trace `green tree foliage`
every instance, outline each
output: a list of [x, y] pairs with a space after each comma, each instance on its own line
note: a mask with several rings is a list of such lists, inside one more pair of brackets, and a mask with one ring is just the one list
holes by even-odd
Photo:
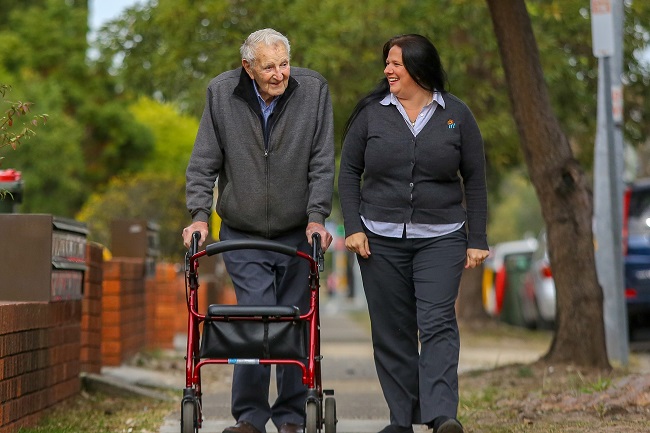
[[143, 166], [144, 162], [149, 156], [154, 144], [151, 132], [143, 125], [137, 122], [128, 110], [128, 100], [100, 100], [81, 106], [78, 115], [79, 120], [85, 127], [85, 132], [83, 138], [85, 159], [87, 165], [86, 178], [93, 188], [100, 187], [109, 179], [115, 175], [138, 172]]
[[139, 174], [126, 177], [115, 177], [111, 179], [105, 192], [101, 194], [94, 193], [77, 216], [80, 221], [85, 221], [90, 230], [89, 239], [100, 243], [110, 248], [110, 224], [113, 219], [122, 218], [144, 219], [148, 221], [155, 222], [159, 225], [160, 248], [163, 259], [180, 260], [185, 252], [180, 234], [183, 225], [179, 225], [179, 221], [187, 223], [189, 219], [184, 200], [185, 183], [183, 178], [165, 173], [144, 172]]
[[19, 158], [12, 160], [12, 167], [23, 172], [26, 188], [22, 211], [52, 213], [64, 216], [71, 216], [76, 213], [91, 190], [100, 186], [115, 174], [133, 172], [141, 168], [142, 162], [152, 147], [152, 137], [146, 128], [136, 122], [127, 110], [128, 102], [115, 94], [112, 79], [107, 72], [89, 66], [86, 60], [87, 40], [87, 0], [43, 0], [2, 4], [2, 21], [5, 25], [0, 28], [0, 76], [3, 82], [10, 82], [28, 100], [39, 101], [38, 109], [49, 113], [48, 130], [34, 139], [35, 143], [23, 149]]
[[[22, 140], [32, 137], [36, 134], [35, 128], [40, 122], [45, 123], [47, 119], [47, 114], [34, 115], [27, 123], [25, 120], [30, 111], [30, 107], [34, 104], [26, 101], [11, 101], [6, 98], [11, 89], [10, 85], [0, 83], [0, 99], [5, 110], [0, 117], [0, 149], [4, 147], [10, 147], [14, 150], [19, 146]], [[4, 158], [0, 157], [0, 162]]]
[[505, 176], [498, 193], [489, 196], [490, 201], [489, 205], [491, 210], [488, 225], [488, 240], [491, 245], [501, 242], [511, 241], [528, 237], [536, 237], [544, 226], [540, 205], [536, 197], [534, 189], [524, 169], [513, 169]]
[[164, 104], [143, 96], [129, 108], [129, 112], [141, 124], [147, 126], [154, 136], [154, 149], [145, 162], [142, 171], [157, 173], [166, 173], [183, 179], [198, 127], [198, 119], [192, 116], [180, 114], [178, 109], [168, 103]]
[[[449, 79], [449, 90], [467, 102], [478, 119], [485, 139], [488, 164], [488, 180], [494, 205], [507, 198], [505, 206], [513, 199], [511, 189], [502, 193], [501, 180], [505, 178], [505, 189], [512, 185], [506, 174], [523, 166], [523, 157], [515, 124], [512, 118], [506, 83], [485, 0], [446, 0], [423, 2], [412, 0], [375, 1], [324, 0], [317, 2], [302, 0], [234, 0], [213, 2], [186, 0], [145, 1], [105, 27], [99, 34], [100, 63], [112, 69], [126, 93], [144, 93], [162, 101], [173, 101], [185, 112], [198, 117], [203, 108], [205, 87], [212, 76], [239, 65], [239, 47], [246, 35], [259, 28], [272, 27], [286, 34], [292, 43], [292, 64], [316, 69], [328, 79], [333, 97], [336, 133], [339, 138], [344, 124], [356, 101], [383, 77], [381, 45], [394, 34], [416, 32], [430, 37], [438, 48]], [[597, 72], [597, 62], [592, 53], [589, 4], [583, 0], [529, 0], [527, 4], [540, 48], [542, 64], [554, 111], [568, 137], [575, 154], [587, 171], [591, 169], [595, 136]], [[626, 2], [625, 72], [630, 84], [626, 91], [626, 135], [637, 145], [646, 139], [649, 122], [644, 122], [649, 100], [645, 83], [650, 75], [632, 54], [645, 47], [650, 8], [642, 2]], [[500, 227], [512, 227], [525, 212], [514, 210], [490, 217], [499, 219]], [[536, 200], [530, 188], [515, 188], [521, 195], [517, 201], [524, 203]]]
[[[466, 101], [478, 119], [485, 138], [491, 194], [498, 204], [502, 197], [499, 182], [510, 170], [519, 168], [523, 161], [495, 39], [484, 0], [440, 0], [432, 3], [413, 0], [351, 0], [255, 0], [143, 0], [100, 31], [96, 46], [100, 56], [95, 60], [87, 59], [87, 0], [0, 0], [0, 82], [12, 83], [24, 99], [38, 101], [38, 111], [50, 114], [46, 135], [39, 133], [12, 166], [23, 171], [28, 192], [21, 210], [74, 215], [91, 192], [101, 192], [112, 175], [122, 178], [141, 171], [176, 174], [181, 180], [196, 126], [195, 122], [204, 106], [206, 85], [213, 76], [239, 65], [239, 46], [250, 31], [270, 26], [288, 35], [292, 44], [292, 64], [316, 69], [329, 80], [334, 104], [335, 124], [338, 137], [355, 102], [383, 77], [381, 45], [394, 34], [417, 32], [430, 37], [438, 48], [449, 77], [449, 90]], [[583, 0], [529, 0], [527, 4], [539, 45], [545, 76], [554, 108], [575, 153], [588, 172], [591, 166], [595, 130], [597, 63], [592, 54], [589, 4]], [[636, 146], [646, 141], [650, 126], [647, 120], [650, 71], [634, 57], [647, 46], [650, 2], [627, 1], [625, 31], [625, 136]], [[142, 96], [170, 105], [156, 105], [149, 99], [137, 99]], [[188, 118], [175, 114], [176, 107]]]
[[[11, 89], [11, 85], [0, 83], [0, 100], [4, 112], [0, 112], [0, 152], [5, 148], [9, 148], [16, 150], [23, 140], [26, 140], [36, 135], [35, 128], [40, 122], [45, 123], [47, 119], [47, 114], [34, 115], [29, 122], [25, 120], [30, 111], [31, 102], [17, 101], [11, 101], [6, 98]], [[9, 194], [11, 199], [15, 199], [12, 192], [0, 186], [0, 200], [5, 200]], [[0, 168], [4, 158], [0, 153]]]
[[243, 13], [231, 2], [208, 2], [166, 1], [148, 2], [128, 10], [126, 14], [98, 31], [97, 43], [100, 53], [97, 65], [114, 73], [126, 93], [147, 95], [161, 101], [175, 101], [184, 109], [198, 117], [203, 107], [205, 88], [210, 78], [218, 71], [238, 66], [238, 48], [241, 43], [244, 31], [228, 24], [232, 20], [237, 21], [237, 17]]
[[[84, 182], [85, 169], [81, 145], [84, 128], [74, 117], [66, 114], [62, 106], [63, 91], [58, 85], [51, 85], [48, 80], [38, 81], [37, 75], [27, 70], [22, 77], [19, 84], [12, 87], [15, 94], [25, 95], [26, 100], [38, 101], [36, 107], [49, 114], [47, 126], [39, 129], [38, 134], [31, 137], [28, 144], [23, 142], [18, 151], [11, 153], [7, 166], [21, 171], [24, 184], [24, 193], [22, 203], [20, 208], [21, 212], [43, 212], [69, 217], [82, 205], [89, 191]], [[9, 156], [10, 149], [0, 149], [0, 156]]]
[[[497, 187], [501, 174], [522, 164], [522, 157], [515, 125], [510, 115], [510, 107], [495, 39], [484, 0], [444, 0], [433, 2], [420, 2], [413, 0], [374, 1], [324, 0], [317, 2], [305, 0], [278, 0], [200, 2], [189, 0], [156, 0], [136, 7], [103, 29], [99, 37], [102, 62], [112, 65], [125, 88], [135, 92], [141, 91], [166, 101], [175, 101], [186, 111], [198, 116], [203, 106], [205, 86], [212, 76], [239, 64], [238, 48], [246, 35], [255, 29], [270, 26], [288, 35], [292, 43], [292, 64], [315, 68], [328, 79], [333, 96], [336, 129], [339, 134], [356, 101], [384, 76], [380, 47], [390, 36], [401, 33], [419, 32], [430, 37], [438, 47], [449, 76], [450, 90], [468, 102], [478, 119], [485, 137], [491, 185]], [[588, 3], [583, 0], [530, 0], [528, 4], [541, 51], [543, 66], [553, 105], [579, 159], [589, 169], [592, 163], [596, 112], [597, 63], [591, 52], [591, 32]], [[645, 27], [650, 18], [649, 6], [626, 2], [626, 45], [637, 50], [645, 45]], [[625, 110], [636, 110], [637, 116], [626, 116], [626, 129], [638, 144], [645, 139], [647, 126], [641, 122], [647, 98], [628, 96], [636, 102]], [[626, 51], [626, 74], [634, 74], [636, 80], [648, 79], [648, 71], [640, 68], [630, 49]], [[630, 89], [636, 95], [644, 97], [647, 87]]]
[[161, 254], [166, 258], [180, 260], [184, 251], [180, 235], [181, 229], [190, 223], [190, 218], [185, 206], [185, 171], [198, 126], [198, 120], [193, 117], [180, 114], [171, 104], [162, 104], [146, 97], [142, 97], [127, 110], [137, 121], [148, 128], [154, 138], [154, 149], [139, 173], [133, 176], [118, 176], [113, 178], [105, 191], [94, 193], [84, 206], [77, 218], [88, 223], [91, 239], [110, 247], [110, 224], [113, 219], [128, 218], [144, 219], [159, 224], [160, 246]]
[[[624, 125], [626, 138], [638, 149], [640, 145], [646, 144], [650, 133], [650, 55], [648, 45], [650, 38], [649, 28], [650, 24], [650, 2], [637, 0], [626, 5], [627, 11], [624, 29], [625, 38], [624, 55], [624, 61], [627, 66], [624, 70], [623, 79], [624, 87], [624, 101], [626, 121]], [[629, 62], [630, 59], [643, 53], [647, 56], [643, 62]], [[650, 175], [647, 171], [645, 175]]]
[[82, 181], [85, 168], [80, 146], [82, 129], [76, 121], [68, 116], [59, 116], [55, 122], [49, 122], [46, 128], [42, 128], [37, 135], [31, 139], [30, 143], [11, 155], [11, 166], [21, 171], [24, 182], [23, 202], [20, 209], [23, 213], [38, 212], [45, 212], [57, 215], [69, 217], [73, 215], [72, 210], [80, 208], [89, 192], [87, 186]]
[[72, 216], [72, 209], [79, 208], [83, 202], [88, 189], [83, 183], [84, 166], [81, 149], [81, 136], [83, 129], [74, 118], [65, 114], [61, 106], [62, 97], [60, 88], [56, 86], [49, 86], [46, 81], [38, 81], [31, 71], [22, 77], [29, 85], [21, 84], [12, 88], [15, 94], [25, 95], [25, 100], [37, 100], [38, 109], [49, 113], [56, 121], [48, 121], [47, 126], [39, 129], [38, 134], [30, 136], [29, 145], [21, 144], [17, 153], [6, 147], [0, 150], [0, 156], [10, 156], [8, 166], [21, 171], [24, 182], [24, 193], [20, 211], [25, 212], [46, 212], [64, 216]]

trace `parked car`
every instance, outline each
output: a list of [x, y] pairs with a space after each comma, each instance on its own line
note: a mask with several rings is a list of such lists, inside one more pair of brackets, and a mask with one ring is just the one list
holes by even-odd
[[510, 304], [509, 292], [516, 290], [521, 283], [521, 279], [529, 266], [532, 255], [537, 246], [537, 241], [533, 238], [500, 243], [490, 248], [490, 253], [483, 266], [483, 279], [482, 283], [483, 305], [485, 310], [489, 315], [509, 322], [514, 307]]
[[[624, 285], [630, 337], [633, 338], [635, 330], [642, 326], [650, 326], [650, 179], [638, 180], [626, 187], [623, 203], [623, 223]], [[543, 231], [538, 238], [538, 248], [533, 255], [531, 266], [525, 278], [519, 297], [525, 326], [532, 327], [551, 327], [555, 319], [555, 288], [547, 250], [545, 231]]]
[[541, 230], [537, 240], [537, 248], [532, 256], [530, 267], [526, 274], [522, 285], [518, 293], [512, 293], [516, 296], [521, 307], [521, 325], [530, 328], [550, 329], [553, 325], [556, 313], [556, 297], [555, 286], [552, 274], [548, 253], [546, 235], [545, 230]]
[[645, 325], [650, 325], [650, 179], [643, 179], [635, 182], [626, 189], [623, 202], [624, 206], [623, 219], [623, 251], [625, 255], [624, 277], [625, 285], [625, 295], [627, 308], [630, 337], [633, 339], [635, 328]]

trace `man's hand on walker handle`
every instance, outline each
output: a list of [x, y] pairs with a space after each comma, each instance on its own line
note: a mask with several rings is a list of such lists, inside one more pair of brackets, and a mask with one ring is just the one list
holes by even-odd
[[207, 238], [208, 234], [209, 234], [208, 223], [199, 221], [196, 221], [189, 226], [183, 229], [182, 235], [184, 244], [186, 248], [190, 247], [192, 240], [192, 234], [197, 230], [201, 235], [199, 242], [199, 247], [203, 244]]
[[321, 237], [321, 246], [324, 253], [327, 250], [331, 243], [333, 239], [332, 235], [327, 231], [323, 225], [315, 222], [310, 222], [306, 229], [306, 234], [308, 241], [311, 246], [312, 242], [312, 233], [319, 233]]

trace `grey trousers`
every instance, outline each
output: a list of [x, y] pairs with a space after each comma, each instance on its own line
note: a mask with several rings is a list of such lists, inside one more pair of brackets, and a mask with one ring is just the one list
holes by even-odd
[[376, 235], [366, 230], [371, 254], [368, 260], [358, 256], [371, 322], [375, 364], [382, 390], [390, 411], [390, 424], [406, 427], [416, 424], [425, 424], [440, 416], [456, 417], [458, 405], [458, 363], [460, 343], [455, 311], [455, 304], [466, 256], [467, 241], [464, 228], [445, 236], [422, 239], [389, 238]]
[[[269, 251], [255, 250], [237, 250], [223, 253], [224, 263], [233, 283], [238, 304], [243, 305], [294, 305], [300, 308], [301, 313], [308, 312], [310, 293], [308, 284], [309, 272], [309, 264], [303, 259]], [[296, 365], [276, 366], [277, 398], [271, 407], [269, 400], [269, 390], [271, 374], [271, 366], [257, 365], [235, 365], [233, 371], [231, 413], [237, 422], [246, 421], [252, 424], [261, 432], [265, 433], [265, 426], [270, 418], [277, 427], [285, 423], [303, 424], [305, 415], [304, 408], [306, 398], [307, 388], [302, 382], [302, 370]], [[311, 251], [305, 233], [304, 228], [272, 240], [296, 247], [310, 255]], [[222, 224], [220, 232], [220, 240], [244, 239], [253, 237]]]

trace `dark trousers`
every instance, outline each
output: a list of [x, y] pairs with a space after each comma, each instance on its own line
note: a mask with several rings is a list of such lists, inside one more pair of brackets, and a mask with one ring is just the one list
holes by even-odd
[[374, 358], [379, 380], [390, 411], [391, 424], [405, 427], [430, 422], [438, 416], [456, 417], [458, 405], [458, 376], [457, 372], [460, 343], [455, 311], [455, 304], [466, 256], [467, 241], [465, 233], [463, 229], [444, 236], [422, 239], [389, 238], [376, 235], [366, 230], [371, 254], [368, 259], [358, 258], [371, 321]]
[[[308, 263], [303, 259], [269, 251], [255, 250], [237, 250], [223, 253], [224, 263], [233, 283], [238, 304], [243, 305], [294, 305], [300, 308], [301, 313], [308, 311], [310, 295], [308, 283], [309, 273]], [[269, 391], [271, 372], [271, 366], [257, 365], [235, 365], [233, 373], [231, 412], [236, 421], [246, 421], [254, 425], [260, 432], [264, 433], [266, 423], [270, 418], [278, 428], [283, 423], [303, 424], [305, 414], [304, 410], [307, 388], [302, 382], [302, 370], [294, 365], [276, 366], [277, 392], [278, 396], [272, 407], [269, 402]], [[272, 240], [296, 247], [300, 250], [310, 254], [310, 249], [304, 228]], [[220, 240], [246, 239], [253, 237], [222, 224], [220, 232]]]

